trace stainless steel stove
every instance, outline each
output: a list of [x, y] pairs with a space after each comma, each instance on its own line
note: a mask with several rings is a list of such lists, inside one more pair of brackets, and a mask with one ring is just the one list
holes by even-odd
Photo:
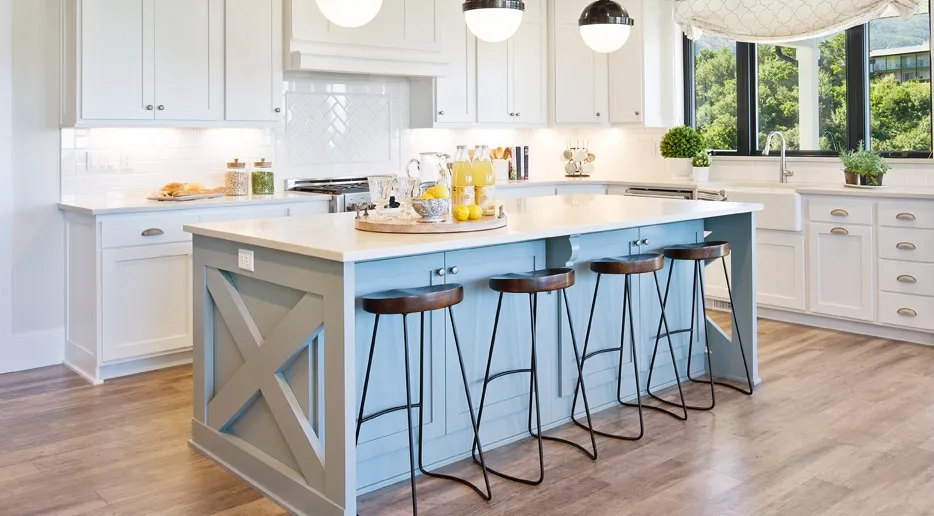
[[293, 191], [323, 194], [331, 196], [330, 207], [330, 213], [351, 212], [364, 208], [375, 209], [375, 205], [371, 201], [367, 177], [357, 178], [306, 179], [290, 179], [286, 181], [286, 190]]

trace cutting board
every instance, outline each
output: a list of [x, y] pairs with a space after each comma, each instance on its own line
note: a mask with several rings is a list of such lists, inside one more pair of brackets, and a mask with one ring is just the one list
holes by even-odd
[[173, 197], [168, 197], [150, 196], [146, 198], [149, 200], [167, 202], [181, 202], [224, 197], [225, 193], [212, 193], [210, 194], [198, 194]]

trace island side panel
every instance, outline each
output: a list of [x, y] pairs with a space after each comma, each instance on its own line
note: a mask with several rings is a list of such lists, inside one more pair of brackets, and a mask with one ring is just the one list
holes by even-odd
[[[356, 454], [353, 441], [354, 401], [354, 319], [353, 268], [349, 265], [195, 235], [194, 240], [194, 407], [191, 445], [295, 515], [355, 515], [356, 495], [354, 487]], [[241, 271], [237, 265], [238, 248], [254, 251], [255, 272]]]
[[[730, 278], [733, 300], [733, 309], [736, 316], [739, 332], [733, 331], [726, 332], [710, 319], [707, 320], [707, 329], [710, 341], [712, 367], [715, 375], [745, 383], [746, 375], [743, 366], [742, 356], [738, 349], [740, 336], [745, 354], [750, 375], [755, 384], [760, 383], [758, 364], [758, 331], [756, 289], [756, 268], [755, 251], [756, 245], [755, 212], [706, 219], [705, 229], [712, 232], [707, 240], [716, 241], [729, 241], [731, 246]], [[708, 269], [707, 274], [722, 275], [723, 266], [715, 262]]]

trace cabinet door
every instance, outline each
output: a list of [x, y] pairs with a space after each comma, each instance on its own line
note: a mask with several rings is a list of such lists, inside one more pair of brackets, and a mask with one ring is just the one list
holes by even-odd
[[871, 226], [840, 225], [816, 223], [809, 223], [809, 273], [810, 308], [812, 312], [867, 321], [872, 321], [874, 317], [873, 231]]
[[[403, 258], [362, 263], [355, 266], [357, 307], [355, 327], [357, 408], [361, 399], [366, 366], [375, 322], [375, 315], [363, 311], [361, 297], [371, 293], [400, 288], [415, 288], [444, 282], [444, 277], [436, 273], [445, 266], [442, 253]], [[394, 406], [404, 405], [406, 401], [404, 368], [405, 362], [402, 315], [380, 316], [380, 320], [366, 405], [366, 415]], [[406, 412], [402, 410], [383, 416], [362, 426], [358, 448], [358, 463], [363, 464], [378, 457], [393, 456], [380, 461], [378, 467], [359, 467], [358, 485], [366, 485], [392, 474], [404, 474], [408, 469]], [[425, 365], [426, 395], [424, 411], [426, 440], [444, 434], [445, 364], [443, 312], [426, 313]], [[419, 344], [420, 335], [419, 314], [407, 316], [409, 347], [409, 359], [412, 376], [411, 393], [413, 401], [418, 399]]]
[[479, 123], [513, 123], [515, 117], [510, 115], [510, 99], [513, 84], [510, 67], [510, 42], [488, 43], [477, 39], [477, 118]]
[[186, 349], [192, 347], [191, 294], [191, 243], [175, 243], [103, 250], [101, 254], [102, 330], [102, 361], [110, 362]]
[[226, 0], [225, 25], [226, 40], [225, 77], [225, 119], [229, 121], [276, 121], [280, 117], [282, 102], [283, 59], [282, 20], [282, 0]]
[[152, 85], [153, 75], [153, 62], [151, 50], [153, 0], [84, 0], [81, 4], [80, 38], [81, 50], [81, 118], [96, 120], [151, 120], [154, 116], [154, 109], [146, 109], [154, 105]]
[[607, 98], [607, 58], [605, 54], [598, 54], [585, 45], [581, 37], [578, 25], [556, 22], [554, 30], [554, 107], [555, 124], [566, 124], [599, 123], [607, 118], [606, 108]]
[[628, 0], [623, 3], [630, 15], [637, 21], [631, 30], [630, 39], [620, 50], [608, 55], [609, 77], [609, 100], [610, 122], [615, 124], [640, 123], [644, 120], [643, 115], [643, 92], [644, 76], [643, 35], [642, 10], [642, 0]]
[[445, 51], [450, 57], [452, 63], [446, 76], [437, 78], [435, 82], [435, 120], [439, 123], [471, 123], [476, 121], [477, 89], [477, 46], [476, 39], [468, 29], [464, 21], [459, 2], [445, 2], [442, 17], [444, 25]]
[[[543, 124], [547, 122], [546, 97], [545, 49], [547, 48], [544, 40], [545, 26], [540, 22], [523, 22], [517, 32], [509, 41], [510, 52], [511, 94], [510, 112], [515, 113], [513, 123], [526, 125], [531, 124]], [[483, 76], [479, 74], [478, 79], [483, 80]]]
[[[542, 241], [445, 253], [447, 281], [462, 284], [465, 290], [464, 301], [453, 308], [475, 411], [479, 409], [483, 378], [487, 361], [499, 294], [489, 289], [488, 281], [491, 276], [544, 268], [544, 246]], [[526, 431], [529, 396], [529, 374], [517, 374], [496, 379], [489, 385], [482, 421], [482, 437], [485, 442], [494, 442]], [[529, 295], [505, 294], [494, 351], [492, 373], [529, 367], [531, 349]], [[556, 295], [540, 294], [538, 298], [539, 322], [537, 343], [543, 422], [550, 421], [549, 411], [550, 373], [553, 369], [551, 358], [554, 340], [554, 327], [545, 321], [555, 321]], [[447, 417], [448, 433], [470, 427], [460, 370], [453, 344], [453, 335], [448, 324], [447, 341]], [[453, 447], [457, 450], [469, 448], [469, 439], [461, 446]]]
[[762, 305], [801, 310], [806, 309], [805, 275], [805, 238], [802, 234], [767, 231], [757, 231], [756, 266], [757, 302]]
[[224, 34], [223, 0], [154, 0], [154, 97], [156, 101], [155, 116], [157, 120], [218, 120], [222, 117]]

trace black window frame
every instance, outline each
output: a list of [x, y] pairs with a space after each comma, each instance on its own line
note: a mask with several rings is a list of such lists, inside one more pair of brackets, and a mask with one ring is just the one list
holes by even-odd
[[[868, 24], [864, 24], [846, 30], [847, 119], [845, 149], [856, 149], [861, 141], [869, 146], [870, 124], [869, 84], [871, 72]], [[757, 45], [753, 43], [736, 42], [737, 70], [737, 125], [738, 145], [736, 150], [711, 150], [711, 156], [762, 156], [757, 144], [758, 127], [757, 56]], [[684, 103], [684, 124], [696, 128], [695, 54], [694, 42], [683, 35]], [[934, 150], [928, 151], [886, 151], [880, 153], [887, 158], [934, 158]], [[787, 156], [808, 157], [838, 157], [840, 152], [825, 150], [786, 150]], [[934, 55], [928, 67], [934, 77]], [[779, 156], [779, 150], [772, 150], [768, 156]], [[934, 106], [934, 91], [932, 91], [932, 106]]]

